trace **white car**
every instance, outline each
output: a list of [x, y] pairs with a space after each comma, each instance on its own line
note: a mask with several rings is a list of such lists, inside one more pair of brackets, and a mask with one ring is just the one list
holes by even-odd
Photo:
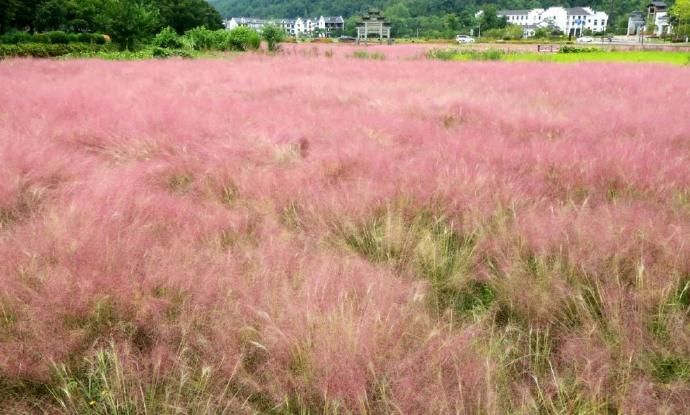
[[594, 41], [593, 37], [589, 36], [583, 36], [576, 39], [577, 44], [578, 43], [591, 43]]
[[467, 35], [457, 35], [455, 40], [456, 40], [457, 43], [474, 43], [475, 41], [476, 40], [472, 37]]

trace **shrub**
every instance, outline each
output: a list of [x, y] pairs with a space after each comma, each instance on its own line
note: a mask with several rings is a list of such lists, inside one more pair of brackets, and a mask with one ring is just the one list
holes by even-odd
[[490, 49], [482, 51], [472, 50], [444, 49], [431, 49], [426, 54], [427, 58], [431, 59], [446, 60], [465, 60], [488, 61], [495, 61], [502, 60], [505, 54], [504, 52], [498, 49]]
[[155, 58], [165, 59], [171, 57], [193, 58], [193, 55], [189, 51], [182, 49], [172, 49], [159, 47], [155, 47], [152, 51], [152, 56]]
[[111, 40], [106, 35], [100, 34], [91, 34], [91, 38], [93, 43], [101, 45], [108, 43]]
[[70, 37], [65, 32], [59, 31], [52, 31], [54, 32], [49, 32], [45, 34], [50, 38], [50, 42], [53, 44], [66, 44], [70, 42]]
[[523, 36], [523, 28], [517, 25], [509, 25], [504, 29], [503, 30], [503, 34], [502, 38], [505, 40], [518, 40], [522, 38]]
[[261, 40], [259, 34], [255, 31], [249, 28], [240, 26], [229, 31], [230, 37], [230, 42], [232, 49], [240, 51], [255, 50], [259, 48]]
[[157, 34], [153, 40], [153, 44], [159, 48], [163, 48], [174, 49], [181, 48], [183, 45], [176, 31], [169, 26], [162, 30]]
[[267, 42], [268, 50], [271, 51], [275, 51], [279, 48], [278, 44], [284, 39], [285, 33], [282, 28], [274, 25], [268, 25], [263, 28], [261, 36]]
[[588, 53], [595, 52], [599, 51], [599, 49], [590, 47], [581, 47], [564, 45], [564, 46], [560, 48], [559, 53]]
[[213, 46], [214, 42], [214, 32], [202, 26], [187, 30], [184, 35], [189, 41], [190, 46], [195, 50], [211, 50]]
[[212, 49], [217, 50], [224, 51], [232, 49], [231, 36], [228, 30], [222, 30], [213, 31], [212, 42]]
[[12, 57], [28, 57], [45, 58], [62, 56], [70, 54], [77, 54], [89, 52], [97, 52], [103, 49], [100, 46], [82, 43], [60, 44], [23, 43], [15, 45], [0, 45], [0, 59]]
[[94, 37], [90, 34], [86, 33], [81, 33], [77, 35], [76, 39], [77, 42], [86, 43], [91, 43], [93, 38]]
[[534, 38], [537, 39], [545, 39], [549, 38], [550, 34], [549, 30], [545, 28], [539, 28], [535, 30]]
[[34, 43], [39, 43], [46, 44], [51, 43], [51, 40], [49, 35], [40, 33], [42, 34], [34, 34], [31, 40]]
[[14, 31], [16, 32], [11, 32], [4, 35], [0, 37], [0, 43], [7, 44], [13, 44], [26, 43], [30, 42], [32, 37], [29, 33], [21, 31]]

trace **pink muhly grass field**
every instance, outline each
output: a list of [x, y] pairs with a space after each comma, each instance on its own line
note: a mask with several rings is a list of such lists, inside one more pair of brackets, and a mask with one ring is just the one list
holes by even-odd
[[690, 79], [689, 69], [654, 65], [458, 63], [400, 59], [379, 61], [287, 52], [277, 57], [251, 55], [230, 60], [116, 62], [13, 60], [0, 62], [0, 409], [4, 412], [124, 413], [223, 413], [687, 413], [690, 408]]

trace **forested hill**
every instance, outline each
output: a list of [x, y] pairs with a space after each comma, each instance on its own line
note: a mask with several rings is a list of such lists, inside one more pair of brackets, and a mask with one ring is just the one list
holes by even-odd
[[208, 0], [224, 17], [241, 16], [261, 17], [266, 18], [330, 15], [340, 15], [346, 18], [358, 14], [370, 7], [376, 7], [383, 10], [390, 17], [400, 19], [417, 19], [417, 26], [425, 26], [423, 19], [433, 19], [434, 17], [457, 18], [460, 25], [470, 24], [470, 20], [474, 13], [488, 3], [494, 4], [498, 8], [514, 9], [555, 6], [588, 6], [608, 12], [615, 26], [626, 24], [627, 12], [641, 9], [646, 2], [641, 0], [502, 0], [495, 1], [477, 0], [285, 0]]

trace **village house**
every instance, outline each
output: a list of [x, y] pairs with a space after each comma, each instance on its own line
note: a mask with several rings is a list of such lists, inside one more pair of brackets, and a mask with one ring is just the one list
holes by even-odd
[[671, 26], [669, 21], [668, 8], [665, 2], [659, 1], [652, 1], [647, 6], [647, 17], [645, 25], [648, 32], [652, 32], [655, 36], [660, 36], [671, 33]]
[[264, 26], [268, 24], [273, 24], [280, 27], [290, 36], [312, 36], [327, 37], [336, 35], [344, 30], [344, 19], [340, 16], [322, 16], [318, 18], [314, 17], [310, 18], [297, 17], [296, 19], [271, 19], [273, 20], [242, 17], [234, 17], [225, 21], [224, 24], [227, 29], [232, 29], [241, 26], [248, 27], [260, 32]]
[[242, 17], [234, 17], [225, 21], [224, 24], [225, 28], [230, 30], [240, 26], [247, 27], [258, 31], [269, 21], [262, 19]]
[[628, 21], [627, 34], [629, 36], [634, 35], [638, 35], [642, 34], [642, 31], [645, 25], [645, 19], [642, 12], [639, 11], [635, 11], [630, 14]]
[[605, 12], [595, 11], [589, 7], [577, 7], [573, 8], [553, 7], [546, 9], [539, 8], [527, 10], [501, 10], [496, 14], [500, 17], [505, 17], [508, 23], [521, 26], [524, 30], [524, 35], [527, 37], [533, 36], [535, 32], [538, 28], [549, 28], [558, 30], [567, 35], [582, 36], [585, 30], [589, 30], [593, 33], [597, 33], [606, 31], [608, 20], [608, 16]]

